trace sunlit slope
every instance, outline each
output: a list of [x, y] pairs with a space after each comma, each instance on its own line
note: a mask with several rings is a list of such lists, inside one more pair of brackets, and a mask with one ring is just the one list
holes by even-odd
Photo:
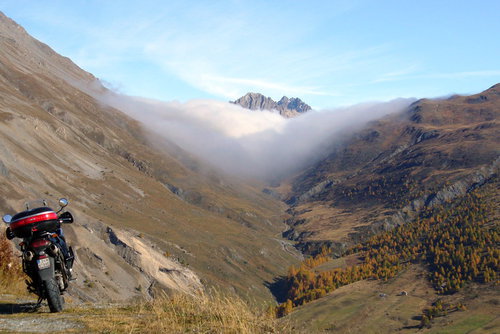
[[421, 329], [442, 330], [446, 332], [466, 332], [476, 330], [493, 333], [498, 330], [499, 293], [498, 286], [499, 269], [500, 213], [498, 206], [500, 194], [497, 175], [463, 197], [423, 212], [417, 220], [371, 237], [365, 242], [347, 251], [342, 257], [334, 259], [328, 249], [323, 248], [322, 253], [305, 260], [300, 267], [291, 267], [279, 286], [283, 303], [276, 310], [278, 315], [296, 319], [302, 323], [302, 327], [316, 330], [335, 329], [345, 332], [349, 330], [378, 333]]
[[420, 100], [412, 104], [405, 112], [388, 116], [370, 124], [363, 130], [330, 145], [331, 154], [293, 179], [288, 201], [291, 204], [288, 237], [299, 242], [302, 248], [313, 251], [323, 244], [341, 249], [373, 234], [413, 220], [421, 211], [460, 197], [469, 191], [482, 184], [498, 169], [500, 150], [499, 146], [500, 136], [498, 117], [500, 113], [500, 85], [496, 85], [481, 93], [470, 96], [456, 96], [440, 100]]

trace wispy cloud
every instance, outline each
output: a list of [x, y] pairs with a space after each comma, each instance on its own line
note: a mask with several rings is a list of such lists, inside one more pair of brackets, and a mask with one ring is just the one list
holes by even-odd
[[401, 80], [406, 77], [416, 72], [419, 68], [419, 66], [415, 64], [414, 64], [404, 68], [386, 73], [383, 74], [378, 78], [372, 81], [374, 83], [393, 81]]
[[214, 86], [220, 89], [220, 94], [228, 98], [235, 98], [240, 97], [242, 92], [257, 92], [266, 91], [270, 93], [270, 95], [274, 95], [286, 92], [290, 94], [305, 95], [338, 96], [338, 93], [322, 91], [320, 88], [307, 86], [293, 86], [283, 83], [270, 82], [265, 80], [223, 77], [217, 77], [209, 76], [207, 77], [203, 77], [209, 90]]
[[[311, 96], [326, 96], [335, 97], [341, 95], [331, 87], [336, 81], [340, 87], [342, 80], [346, 79], [346, 72], [353, 71], [359, 78], [374, 68], [380, 67], [380, 62], [385, 62], [385, 53], [389, 50], [386, 45], [368, 47], [357, 50], [339, 50], [335, 55], [331, 55], [332, 50], [327, 50], [324, 45], [313, 45], [306, 49], [296, 49], [290, 50], [288, 44], [295, 43], [288, 32], [282, 32], [282, 36], [269, 37], [265, 29], [253, 28], [253, 33], [243, 32], [247, 26], [241, 22], [236, 27], [228, 30], [212, 27], [213, 31], [200, 31], [198, 37], [194, 40], [180, 32], [167, 32], [156, 40], [148, 44], [145, 51], [151, 62], [155, 62], [167, 73], [172, 73], [194, 87], [220, 97], [234, 99], [250, 91], [257, 91], [269, 96], [279, 97], [288, 94], [304, 97]], [[219, 34], [218, 30], [225, 30]]]
[[[258, 91], [270, 96], [292, 95], [304, 97], [311, 96], [339, 96], [339, 92], [332, 88], [332, 82], [337, 82], [340, 87], [341, 78], [346, 78], [345, 72], [351, 69], [359, 70], [379, 67], [376, 63], [384, 58], [386, 46], [364, 46], [360, 48], [345, 49], [335, 46], [334, 40], [316, 40], [317, 31], [325, 21], [336, 14], [335, 6], [328, 6], [329, 11], [309, 13], [309, 18], [307, 11], [291, 13], [281, 6], [248, 5], [243, 3], [238, 7], [239, 1], [229, 4], [216, 2], [212, 5], [190, 6], [175, 5], [175, 16], [156, 17], [150, 22], [148, 17], [134, 17], [132, 28], [121, 19], [104, 28], [87, 31], [96, 42], [91, 46], [83, 46], [78, 53], [78, 62], [83, 65], [100, 66], [113, 68], [116, 55], [129, 59], [144, 57], [159, 68], [158, 76], [173, 76], [197, 89], [218, 97], [234, 99], [250, 91]], [[345, 11], [349, 6], [340, 0], [338, 12]], [[289, 24], [296, 19], [301, 24]], [[93, 57], [97, 52], [105, 55]]]

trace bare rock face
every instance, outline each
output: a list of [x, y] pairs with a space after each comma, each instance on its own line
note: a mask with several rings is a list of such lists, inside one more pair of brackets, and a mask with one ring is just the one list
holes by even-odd
[[242, 105], [245, 108], [252, 110], [272, 110], [277, 108], [277, 103], [269, 97], [265, 97], [265, 96], [259, 93], [247, 93], [246, 95], [231, 103]]
[[106, 300], [115, 301], [125, 301], [134, 298], [145, 298], [154, 297], [157, 286], [164, 291], [173, 291], [191, 294], [201, 291], [203, 286], [197, 274], [177, 261], [174, 256], [168, 256], [151, 240], [134, 230], [127, 230], [116, 227], [111, 228], [99, 222], [95, 222], [85, 215], [79, 214], [81, 224], [77, 224], [66, 227], [66, 231], [75, 250], [77, 259], [75, 263], [74, 272], [77, 278], [70, 286], [69, 295], [77, 300], [95, 302]]
[[311, 107], [298, 98], [289, 98], [284, 96], [277, 102], [270, 98], [263, 95], [259, 93], [247, 93], [246, 95], [240, 98], [235, 101], [231, 101], [231, 103], [237, 104], [245, 108], [252, 110], [267, 110], [271, 111], [275, 110], [279, 112], [282, 116], [286, 118], [290, 118], [295, 117], [312, 109]]
[[291, 115], [287, 117], [293, 117], [299, 114], [307, 112], [312, 109], [311, 108], [311, 107], [298, 98], [289, 98], [285, 96], [284, 95], [278, 103], [277, 103], [279, 108], [283, 109], [282, 115]]

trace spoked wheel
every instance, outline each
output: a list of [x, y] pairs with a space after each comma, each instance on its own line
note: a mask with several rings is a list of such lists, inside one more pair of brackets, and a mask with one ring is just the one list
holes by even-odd
[[49, 307], [50, 311], [53, 313], [62, 311], [64, 302], [62, 297], [60, 293], [59, 287], [58, 285], [53, 278], [48, 280], [43, 281], [44, 286]]

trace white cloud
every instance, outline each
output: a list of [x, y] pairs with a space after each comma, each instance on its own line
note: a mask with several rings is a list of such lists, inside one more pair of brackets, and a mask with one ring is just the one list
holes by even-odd
[[266, 111], [251, 111], [229, 103], [206, 100], [194, 100], [186, 103], [157, 101], [112, 94], [98, 96], [100, 100], [121, 110], [142, 122], [148, 128], [191, 153], [196, 155], [213, 165], [227, 172], [241, 176], [268, 179], [288, 175], [309, 164], [326, 152], [323, 145], [328, 145], [367, 123], [386, 114], [402, 110], [413, 100], [400, 99], [384, 103], [368, 103], [330, 110], [312, 111], [293, 119], [284, 119], [280, 115]]

